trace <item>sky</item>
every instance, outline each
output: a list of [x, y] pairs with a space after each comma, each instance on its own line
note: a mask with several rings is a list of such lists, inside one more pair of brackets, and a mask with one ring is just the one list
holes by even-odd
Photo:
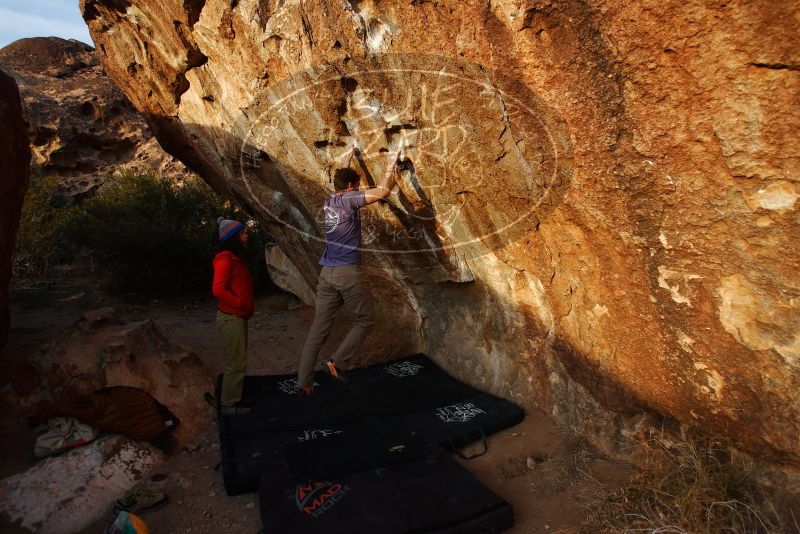
[[67, 39], [73, 38], [92, 45], [87, 27], [82, 18], [78, 6], [79, 0], [0, 0], [0, 48], [18, 39], [26, 37], [57, 36]]

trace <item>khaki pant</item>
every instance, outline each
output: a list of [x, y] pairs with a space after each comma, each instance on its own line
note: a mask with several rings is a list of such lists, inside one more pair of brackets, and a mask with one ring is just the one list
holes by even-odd
[[223, 406], [230, 406], [240, 401], [242, 397], [243, 382], [246, 372], [247, 357], [246, 353], [247, 347], [247, 320], [243, 318], [218, 311], [216, 319], [218, 328], [224, 339], [225, 347], [225, 357], [223, 377], [221, 392], [221, 402]]
[[303, 349], [298, 377], [298, 386], [307, 388], [313, 384], [314, 369], [320, 350], [330, 333], [336, 314], [343, 304], [349, 306], [355, 315], [351, 328], [331, 358], [337, 366], [348, 358], [356, 351], [367, 336], [373, 324], [373, 299], [359, 266], [349, 265], [334, 267], [323, 266], [318, 281], [315, 306], [315, 317]]

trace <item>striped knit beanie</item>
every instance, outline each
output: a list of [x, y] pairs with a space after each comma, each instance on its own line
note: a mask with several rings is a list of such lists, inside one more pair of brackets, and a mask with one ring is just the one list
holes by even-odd
[[219, 241], [224, 242], [239, 231], [245, 227], [242, 224], [234, 220], [226, 219], [222, 217], [218, 217], [217, 221], [219, 225]]

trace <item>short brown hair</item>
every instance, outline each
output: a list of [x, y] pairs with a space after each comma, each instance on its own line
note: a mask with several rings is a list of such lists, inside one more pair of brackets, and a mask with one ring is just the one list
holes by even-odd
[[346, 190], [350, 183], [355, 184], [360, 182], [360, 176], [356, 171], [350, 168], [340, 168], [335, 171], [334, 176], [334, 187], [336, 191]]

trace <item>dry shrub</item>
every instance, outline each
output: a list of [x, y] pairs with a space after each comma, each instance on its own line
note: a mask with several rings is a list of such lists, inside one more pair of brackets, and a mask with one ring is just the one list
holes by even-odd
[[603, 486], [591, 476], [591, 463], [602, 456], [590, 452], [586, 443], [571, 433], [565, 432], [563, 437], [565, 444], [563, 453], [552, 457], [540, 458], [534, 458], [532, 482], [532, 490], [535, 495], [542, 496], [552, 495], [566, 491], [570, 493], [570, 498], [580, 503], [592, 498], [598, 499]]
[[[147, 293], [162, 296], [176, 295], [183, 291], [207, 290], [212, 276], [212, 260], [217, 250], [217, 216], [234, 217], [243, 222], [248, 218], [229, 204], [198, 177], [187, 177], [179, 183], [150, 173], [122, 172], [106, 178], [102, 186], [92, 194], [80, 199], [67, 198], [60, 192], [58, 178], [36, 180], [28, 191], [23, 207], [15, 263], [15, 276], [48, 277], [59, 267], [70, 273], [72, 265], [86, 263], [91, 266], [89, 275], [102, 282], [105, 288], [116, 293]], [[258, 289], [264, 289], [268, 279], [263, 254], [264, 235], [252, 231], [247, 258]]]
[[643, 459], [639, 471], [626, 486], [608, 495], [593, 507], [579, 531], [586, 534], [628, 532], [709, 534], [732, 533], [752, 534], [785, 532], [780, 527], [776, 511], [761, 495], [753, 479], [755, 465], [750, 459], [720, 439], [694, 437], [674, 442], [659, 438], [643, 442]]

